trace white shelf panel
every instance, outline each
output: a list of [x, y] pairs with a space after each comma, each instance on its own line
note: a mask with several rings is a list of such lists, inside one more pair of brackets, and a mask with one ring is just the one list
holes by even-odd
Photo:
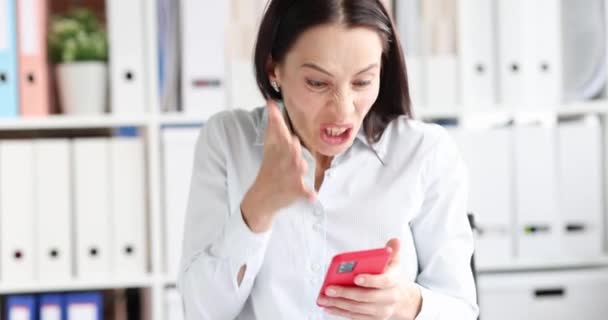
[[555, 270], [572, 269], [585, 268], [608, 267], [608, 256], [604, 256], [602, 257], [575, 260], [569, 259], [569, 261], [562, 259], [549, 260], [545, 259], [541, 260], [525, 260], [514, 261], [508, 264], [494, 265], [477, 265], [477, 273], [483, 274], [486, 273], [513, 272], [544, 270]]
[[484, 108], [473, 108], [465, 109], [460, 105], [427, 107], [423, 106], [414, 107], [414, 113], [417, 118], [428, 119], [453, 118], [480, 117], [484, 117], [488, 116], [495, 117], [505, 117], [510, 118], [518, 116], [535, 115], [568, 116], [595, 114], [608, 115], [608, 101], [604, 100], [594, 100], [590, 101], [568, 103], [557, 106], [530, 106], [530, 107], [510, 105], [491, 105]]
[[205, 117], [192, 115], [188, 115], [179, 113], [167, 113], [165, 114], [161, 114], [158, 118], [158, 123], [161, 125], [200, 125], [208, 119]]
[[144, 126], [148, 124], [148, 116], [143, 115], [135, 116], [118, 116], [110, 115], [88, 116], [51, 115], [47, 117], [33, 118], [0, 118], [0, 130], [37, 130], [60, 129], [75, 129], [98, 128], [111, 128], [125, 126]]
[[112, 279], [102, 280], [69, 280], [62, 282], [39, 282], [12, 284], [0, 283], [0, 294], [12, 294], [31, 293], [48, 292], [71, 291], [77, 291], [100, 290], [108, 289], [131, 288], [145, 288], [152, 287], [154, 282], [152, 277], [143, 277], [139, 278]]

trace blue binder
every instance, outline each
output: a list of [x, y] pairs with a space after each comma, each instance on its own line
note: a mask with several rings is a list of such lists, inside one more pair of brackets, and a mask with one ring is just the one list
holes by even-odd
[[6, 299], [6, 320], [20, 320], [24, 319], [33, 320], [37, 320], [38, 318], [37, 310], [36, 305], [36, 297], [33, 295], [16, 295], [12, 296], [8, 296]]
[[57, 319], [66, 320], [67, 316], [65, 306], [65, 296], [62, 294], [42, 294], [39, 298], [39, 319], [44, 320]]
[[18, 61], [16, 19], [16, 0], [0, 0], [0, 94], [0, 117], [17, 117], [19, 113], [18, 88], [19, 84], [18, 73]]
[[103, 295], [99, 292], [81, 292], [79, 293], [70, 293], [66, 295], [66, 313], [68, 317], [67, 320], [71, 320], [70, 315], [78, 313], [78, 315], [84, 317], [77, 320], [103, 320]]

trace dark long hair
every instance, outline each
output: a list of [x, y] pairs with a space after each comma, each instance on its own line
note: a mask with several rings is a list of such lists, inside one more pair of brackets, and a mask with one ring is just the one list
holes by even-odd
[[378, 0], [270, 0], [261, 23], [256, 42], [254, 61], [258, 87], [265, 98], [278, 100], [282, 98], [280, 93], [275, 92], [272, 88], [267, 72], [267, 62], [270, 57], [274, 63], [281, 63], [300, 35], [307, 30], [315, 26], [332, 23], [342, 23], [349, 27], [365, 27], [377, 31], [382, 40], [384, 47], [382, 59], [379, 96], [363, 121], [363, 128], [369, 142], [377, 142], [390, 121], [401, 115], [413, 117], [411, 106], [405, 62], [394, 24], [384, 5]]

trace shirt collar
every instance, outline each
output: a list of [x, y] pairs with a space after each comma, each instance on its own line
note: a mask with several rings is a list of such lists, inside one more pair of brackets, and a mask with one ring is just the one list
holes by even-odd
[[[377, 159], [384, 165], [386, 164], [386, 159], [387, 143], [386, 138], [384, 133], [378, 142], [370, 144], [367, 140], [364, 130], [361, 127], [355, 138], [355, 142], [357, 141], [365, 146], [375, 154]], [[260, 118], [256, 122], [256, 138], [254, 144], [257, 146], [263, 146], [268, 119], [267, 111], [266, 107], [263, 107], [263, 111]], [[282, 102], [280, 102], [279, 105], [280, 110], [284, 118], [287, 118], [286, 110]]]

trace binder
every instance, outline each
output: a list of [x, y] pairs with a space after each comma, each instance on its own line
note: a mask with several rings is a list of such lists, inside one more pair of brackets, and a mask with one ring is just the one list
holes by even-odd
[[426, 71], [424, 88], [426, 92], [425, 95], [426, 100], [425, 105], [432, 110], [441, 111], [456, 111], [455, 107], [460, 101], [457, 82], [458, 80], [458, 60], [456, 55], [438, 55], [436, 56], [430, 56], [426, 58]]
[[48, 4], [46, 0], [20, 0], [17, 2], [19, 45], [20, 109], [22, 115], [28, 117], [37, 117], [49, 115], [50, 111], [49, 74], [47, 56], [47, 46]]
[[35, 193], [36, 197], [35, 206], [37, 245], [37, 276], [40, 281], [53, 281], [70, 279], [72, 275], [72, 266], [73, 252], [71, 232], [72, 228], [72, 213], [71, 204], [72, 198], [70, 144], [68, 139], [42, 139], [34, 142], [34, 153]]
[[396, 22], [399, 32], [399, 34], [404, 53], [408, 62], [411, 56], [418, 56], [422, 54], [421, 41], [421, 19], [420, 0], [400, 0], [395, 2], [395, 12]]
[[106, 1], [108, 17], [109, 56], [111, 96], [111, 113], [116, 114], [141, 114], [145, 112], [146, 101], [145, 96], [145, 80], [147, 76], [145, 72], [145, 25], [144, 15], [145, 10], [144, 0], [121, 1], [117, 0]]
[[461, 147], [463, 156], [468, 169], [470, 185], [469, 210], [474, 213], [478, 231], [476, 239], [476, 261], [478, 269], [504, 266], [514, 260], [513, 195], [512, 177], [514, 173], [512, 158], [513, 142], [511, 129], [507, 128], [470, 130], [459, 129], [456, 140]]
[[43, 294], [39, 296], [39, 310], [40, 320], [66, 320], [65, 302], [65, 298], [64, 294], [52, 294]]
[[19, 92], [18, 81], [18, 65], [17, 50], [16, 27], [16, 0], [0, 0], [0, 102], [0, 117], [16, 117], [19, 113], [19, 105], [18, 96]]
[[144, 181], [145, 177], [144, 148], [141, 138], [135, 137], [113, 137], [110, 142], [110, 154], [112, 205], [112, 227], [114, 234], [112, 246], [112, 257], [113, 263], [116, 267], [114, 272], [121, 275], [144, 276], [146, 269], [146, 255], [147, 249], [145, 245], [145, 198]]
[[166, 238], [165, 247], [165, 254], [168, 277], [176, 282], [179, 269], [182, 247], [183, 234], [191, 176], [194, 159], [195, 146], [199, 133], [200, 129], [194, 127], [190, 128], [186, 127], [180, 128], [164, 128], [162, 134], [162, 148], [164, 191], [164, 220]]
[[427, 108], [438, 111], [454, 111], [455, 106], [460, 102], [457, 83], [459, 75], [456, 42], [456, 34], [457, 6], [455, 0], [426, 0], [420, 2], [422, 19], [422, 34], [426, 68], [425, 87]]
[[27, 140], [1, 141], [0, 146], [0, 200], [0, 231], [1, 263], [0, 268], [1, 280], [6, 283], [17, 283], [30, 282], [35, 279], [35, 245], [34, 192], [34, 180], [33, 143]]
[[230, 107], [236, 109], [241, 109], [252, 110], [257, 107], [265, 105], [265, 101], [258, 88], [255, 77], [253, 60], [244, 59], [233, 59], [230, 64], [230, 78]]
[[180, 50], [179, 46], [178, 15], [179, 3], [169, 0], [159, 0], [157, 8], [158, 22], [158, 47], [159, 69], [158, 74], [161, 109], [164, 112], [177, 112], [179, 103], [179, 52]]
[[466, 0], [458, 2], [458, 7], [459, 53], [461, 93], [462, 104], [466, 109], [486, 108], [496, 102], [496, 64], [495, 53], [496, 0]]
[[530, 88], [532, 92], [531, 100], [535, 103], [542, 103], [539, 108], [553, 108], [562, 101], [563, 84], [562, 41], [562, 25], [561, 0], [539, 0], [535, 1], [526, 1], [527, 11], [533, 14], [526, 30], [533, 38], [532, 40], [534, 51], [530, 65], [533, 71], [531, 82], [535, 85]]
[[571, 123], [566, 123], [558, 125], [558, 171], [559, 207], [563, 239], [561, 247], [564, 256], [570, 258], [596, 258], [602, 255], [603, 206], [602, 193], [602, 157], [601, 128], [598, 121], [579, 121]]
[[181, 4], [182, 63], [182, 108], [184, 113], [208, 118], [212, 115], [226, 108], [226, 88], [225, 35], [228, 13], [228, 1], [216, 1], [184, 0]]
[[36, 307], [37, 301], [35, 295], [15, 295], [6, 297], [6, 320], [34, 320], [38, 319], [37, 309]]
[[561, 23], [560, 0], [552, 0], [528, 1], [524, 0], [498, 0], [499, 23], [498, 27], [499, 77], [501, 101], [507, 104], [512, 104], [517, 108], [533, 109], [552, 108], [557, 103], [561, 101]]
[[165, 308], [166, 312], [165, 319], [178, 320], [183, 320], [184, 318], [183, 302], [180, 293], [175, 289], [167, 289], [165, 292]]
[[557, 164], [555, 158], [556, 152], [555, 129], [539, 127], [518, 127], [514, 129], [515, 135], [515, 195], [516, 203], [515, 207], [518, 242], [517, 250], [519, 258], [526, 260], [532, 260], [542, 263], [554, 260], [562, 256], [560, 244], [561, 235], [557, 202]]
[[73, 140], [73, 154], [75, 210], [74, 214], [76, 239], [76, 277], [87, 280], [103, 278], [109, 275], [110, 269], [110, 251], [111, 199], [109, 188], [110, 183], [109, 150], [109, 143], [107, 138], [81, 138]]
[[406, 58], [406, 63], [408, 82], [408, 90], [409, 88], [411, 102], [413, 107], [425, 106], [427, 105], [426, 92], [426, 76], [425, 59], [421, 56], [410, 56]]
[[98, 292], [83, 292], [81, 293], [70, 293], [66, 295], [66, 306], [67, 320], [103, 320], [103, 309], [104, 303], [102, 294]]

